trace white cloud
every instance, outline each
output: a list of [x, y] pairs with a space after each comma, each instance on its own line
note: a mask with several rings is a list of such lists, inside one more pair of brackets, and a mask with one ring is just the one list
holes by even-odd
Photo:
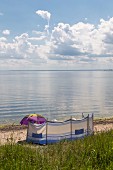
[[64, 60], [66, 55], [66, 59], [68, 55], [69, 57], [71, 56], [78, 57], [82, 55], [86, 55], [91, 49], [91, 33], [93, 29], [94, 31], [94, 26], [89, 24], [79, 23], [72, 26], [71, 26], [68, 24], [59, 23], [54, 29], [52, 32], [52, 34], [51, 38], [52, 44], [51, 49], [53, 54], [58, 54], [64, 57]]
[[32, 33], [40, 36], [41, 34], [41, 36], [44, 35], [44, 32], [33, 30]]
[[4, 42], [8, 40], [4, 37], [0, 37], [0, 42]]
[[29, 37], [29, 40], [38, 41], [46, 40], [47, 38], [46, 32], [43, 32], [34, 30], [32, 31], [33, 37]]
[[[5, 37], [0, 37], [0, 62], [4, 61], [4, 62], [12, 64], [11, 63], [16, 65], [16, 61], [17, 61], [18, 65], [25, 61], [26, 65], [33, 65], [37, 67], [37, 66], [42, 65], [41, 64], [45, 66], [48, 65], [56, 65], [61, 66], [66, 65], [66, 63], [71, 66], [82, 64], [82, 66], [90, 63], [91, 65], [93, 62], [93, 65], [113, 63], [113, 18], [110, 18], [110, 19], [106, 21], [102, 19], [100, 20], [100, 24], [96, 27], [95, 25], [88, 23], [84, 23], [80, 22], [73, 25], [66, 24], [62, 23], [58, 23], [58, 25], [54, 27], [50, 35], [46, 34], [44, 29], [44, 31], [45, 32], [35, 31], [35, 29], [32, 33], [33, 36], [29, 36], [29, 34], [28, 33], [24, 33], [19, 36], [17, 36], [12, 40], [14, 41], [9, 43]], [[46, 24], [45, 29], [48, 29], [48, 24], [47, 26]]]
[[91, 63], [95, 62], [99, 62], [102, 61], [97, 59], [107, 58], [105, 59], [108, 60], [108, 58], [113, 58], [113, 18], [109, 19], [111, 20], [106, 21], [102, 19], [101, 18], [100, 23], [97, 28], [93, 25], [88, 23], [87, 24], [80, 22], [71, 26], [68, 24], [60, 23], [52, 30], [51, 43], [51, 52], [50, 59], [55, 60], [66, 60], [66, 61], [70, 60], [74, 60], [79, 63], [82, 61], [86, 61], [86, 57], [87, 58], [87, 62]]
[[29, 40], [34, 41], [41, 41], [46, 39], [46, 36], [41, 36], [39, 37], [30, 37]]
[[1, 11], [0, 14], [0, 16], [3, 16], [4, 15]]
[[39, 10], [35, 12], [37, 13], [35, 14], [37, 14], [42, 17], [42, 18], [47, 20], [48, 22], [50, 20], [51, 14], [47, 11]]
[[49, 27], [49, 23], [51, 15], [52, 14], [47, 11], [39, 10], [35, 12], [37, 13], [35, 14], [37, 14], [42, 17], [42, 18], [47, 20], [48, 24], [48, 25], [45, 26], [45, 29], [49, 35], [49, 29], [48, 31]]
[[[15, 37], [12, 43], [10, 43], [2, 41], [0, 44], [0, 61], [2, 61], [6, 62], [6, 61], [10, 62], [10, 63], [14, 61], [18, 63], [21, 63], [17, 61], [25, 61], [25, 63], [32, 63], [29, 65], [39, 65], [47, 61], [47, 59], [46, 55], [49, 51], [48, 47], [45, 45], [34, 45], [30, 42], [32, 38], [33, 37], [28, 37], [30, 36], [26, 33], [21, 34], [23, 35], [17, 36]], [[0, 39], [3, 40], [3, 38]], [[21, 68], [21, 65], [20, 66]]]
[[10, 30], [6, 30], [8, 29], [2, 31], [3, 35], [10, 35]]
[[87, 18], [83, 19], [86, 21], [89, 19]]
[[35, 12], [37, 13], [35, 14], [37, 14], [42, 17], [42, 18], [47, 20], [48, 24], [48, 25], [45, 25], [45, 29], [44, 29], [47, 33], [49, 35], [49, 23], [51, 15], [51, 13], [47, 11], [39, 10]]

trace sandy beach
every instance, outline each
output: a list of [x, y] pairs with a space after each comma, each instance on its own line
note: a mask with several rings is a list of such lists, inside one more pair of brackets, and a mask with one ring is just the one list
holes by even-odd
[[28, 127], [20, 126], [21, 125], [15, 126], [17, 125], [13, 126], [9, 125], [10, 126], [5, 126], [0, 128], [0, 144], [5, 144], [9, 142], [13, 142], [16, 143], [20, 141], [25, 141], [26, 140], [27, 128]]
[[[9, 142], [15, 142], [13, 143], [24, 142], [26, 140], [27, 128], [26, 126], [14, 125], [5, 125], [7, 126], [0, 127], [0, 144], [5, 144]], [[109, 120], [105, 119], [107, 120], [98, 120], [94, 121], [94, 130], [95, 134], [97, 132], [106, 131], [112, 129], [113, 129], [113, 119], [107, 119]]]

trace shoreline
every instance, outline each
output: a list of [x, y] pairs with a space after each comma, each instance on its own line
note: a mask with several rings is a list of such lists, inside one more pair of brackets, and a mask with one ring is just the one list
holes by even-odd
[[[27, 125], [13, 124], [0, 124], [0, 131], [4, 131], [7, 132], [5, 131], [9, 132], [7, 131], [21, 130], [27, 129]], [[109, 118], [97, 119], [94, 119], [93, 123], [95, 127], [97, 125], [102, 125], [113, 124], [113, 117]]]
[[[23, 125], [16, 125], [12, 124], [14, 125], [0, 125], [0, 145], [3, 145], [9, 142], [18, 143], [25, 142], [27, 133], [27, 126]], [[94, 120], [94, 134], [99, 133], [97, 132], [107, 131], [111, 129], [113, 129], [113, 118], [108, 118], [103, 119], [98, 119]]]

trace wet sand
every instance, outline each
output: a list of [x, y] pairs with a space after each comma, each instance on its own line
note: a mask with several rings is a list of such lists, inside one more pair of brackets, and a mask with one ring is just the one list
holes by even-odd
[[[24, 142], [26, 140], [27, 130], [27, 126], [15, 125], [5, 125], [7, 126], [0, 127], [0, 144], [6, 144], [8, 142], [12, 142], [16, 143], [19, 142]], [[112, 129], [113, 129], [113, 119], [107, 119], [103, 120], [95, 120], [94, 123], [94, 130], [95, 134], [97, 132], [106, 131]]]

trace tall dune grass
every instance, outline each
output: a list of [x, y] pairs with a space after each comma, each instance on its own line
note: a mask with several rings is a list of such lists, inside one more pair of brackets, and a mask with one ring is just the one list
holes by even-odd
[[0, 148], [0, 170], [113, 170], [113, 131], [111, 130], [107, 132], [105, 132], [99, 133], [95, 135], [87, 137], [83, 139], [74, 141], [63, 141], [59, 143], [51, 145], [43, 146], [35, 145], [29, 144], [31, 145], [25, 144], [24, 145], [9, 143], [11, 144], [1, 145]]

